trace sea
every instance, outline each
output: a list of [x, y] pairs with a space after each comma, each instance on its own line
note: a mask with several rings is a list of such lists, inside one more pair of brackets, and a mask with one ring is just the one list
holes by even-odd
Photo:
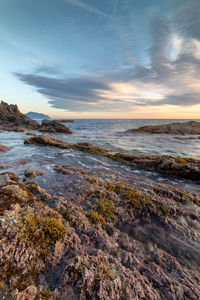
[[[85, 142], [89, 142], [95, 145], [101, 146], [114, 152], [120, 152], [141, 154], [142, 153], [161, 154], [175, 156], [200, 158], [200, 139], [194, 139], [190, 140], [184, 139], [178, 140], [176, 135], [163, 134], [125, 133], [126, 130], [146, 125], [153, 125], [180, 122], [184, 122], [187, 120], [147, 119], [77, 119], [72, 123], [65, 124], [75, 132], [71, 135], [61, 134], [48, 134], [51, 136], [69, 143]], [[185, 186], [186, 182], [183, 180], [165, 178], [165, 177], [155, 172], [151, 172], [135, 169], [121, 164], [104, 157], [92, 155], [69, 149], [62, 149], [51, 147], [43, 147], [32, 145], [24, 145], [24, 140], [29, 138], [26, 133], [4, 132], [0, 134], [0, 143], [11, 148], [0, 155], [0, 164], [7, 164], [11, 166], [7, 171], [14, 171], [23, 175], [24, 169], [31, 168], [36, 168], [44, 162], [46, 163], [46, 170], [52, 171], [55, 164], [73, 165], [85, 169], [94, 169], [103, 170], [106, 172], [113, 172], [145, 177], [151, 179], [161, 182], [180, 186]], [[25, 166], [16, 164], [21, 158], [29, 161]], [[6, 170], [0, 170], [1, 173]], [[198, 185], [198, 191], [200, 186]]]

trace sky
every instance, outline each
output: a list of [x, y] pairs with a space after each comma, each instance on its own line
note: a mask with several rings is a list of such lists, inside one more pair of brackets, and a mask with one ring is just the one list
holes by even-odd
[[165, 118], [196, 119], [200, 118], [200, 0], [47, 0], [0, 0], [0, 99], [8, 103], [17, 104], [22, 112], [34, 111], [47, 114], [52, 117], [91, 118]]

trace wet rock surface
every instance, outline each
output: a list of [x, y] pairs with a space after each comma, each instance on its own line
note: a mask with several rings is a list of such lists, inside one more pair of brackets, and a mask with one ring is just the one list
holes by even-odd
[[32, 144], [46, 146], [51, 146], [60, 148], [64, 149], [68, 149], [72, 146], [71, 145], [67, 143], [57, 139], [44, 135], [38, 135], [34, 136], [29, 139], [24, 141], [24, 144]]
[[29, 181], [21, 185], [18, 180], [9, 174], [3, 174], [9, 179], [0, 188], [0, 259], [1, 263], [0, 274], [4, 285], [16, 299], [69, 299], [198, 299], [200, 294], [200, 253], [199, 249], [200, 227], [199, 220], [200, 206], [200, 200], [199, 196], [168, 185], [152, 182], [140, 183], [133, 177], [114, 174], [107, 176], [97, 170], [84, 170], [70, 165], [55, 165], [54, 171], [35, 178], [35, 182]]
[[125, 132], [129, 133], [139, 133], [158, 134], [175, 134], [180, 135], [189, 134], [196, 135], [200, 134], [200, 122], [193, 121], [189, 121], [189, 122], [180, 123], [176, 123], [159, 125], [150, 125], [144, 126], [134, 129], [130, 129]]
[[7, 146], [0, 144], [0, 152], [3, 152], [9, 149]]
[[0, 107], [0, 130], [14, 131], [21, 132], [29, 130], [36, 130], [38, 129], [40, 125], [35, 121], [29, 118], [20, 112], [17, 106], [18, 105], [9, 105], [1, 100]]
[[40, 127], [39, 131], [43, 132], [56, 133], [60, 133], [71, 134], [74, 132], [71, 129], [60, 122], [56, 120], [43, 120]]
[[42, 176], [46, 173], [43, 171], [39, 170], [27, 169], [27, 171], [26, 169], [24, 173], [25, 177], [31, 178], [34, 178], [40, 176]]
[[112, 153], [105, 149], [101, 147], [95, 146], [89, 143], [84, 143], [70, 144], [54, 138], [47, 136], [42, 135], [38, 136], [35, 136], [31, 138], [24, 141], [25, 144], [31, 144], [56, 147], [64, 149], [72, 149], [83, 152], [96, 155], [102, 155], [107, 157], [113, 160], [116, 160], [122, 163], [136, 168], [140, 168], [152, 171], [156, 171], [166, 175], [171, 176], [193, 180], [199, 181], [200, 177], [200, 160], [192, 158], [183, 157], [175, 157], [163, 155], [139, 154], [138, 155], [122, 153]]

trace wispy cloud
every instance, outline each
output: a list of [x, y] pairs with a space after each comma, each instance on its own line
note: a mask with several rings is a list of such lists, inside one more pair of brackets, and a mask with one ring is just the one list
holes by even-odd
[[[130, 64], [124, 69], [122, 68], [117, 72], [113, 70], [97, 76], [95, 72], [89, 76], [79, 76], [75, 77], [63, 76], [54, 68], [43, 66], [37, 69], [34, 74], [28, 74], [16, 73], [17, 78], [25, 83], [34, 87], [41, 94], [49, 99], [49, 103], [54, 107], [74, 111], [91, 111], [108, 110], [113, 111], [116, 109], [134, 109], [135, 106], [159, 106], [166, 105], [182, 107], [187, 107], [196, 105], [200, 105], [200, 40], [199, 31], [200, 25], [197, 10], [200, 5], [199, 0], [189, 0], [190, 7], [187, 0], [173, 0], [174, 4], [174, 15], [169, 18], [164, 18], [159, 14], [153, 15], [149, 27], [149, 32], [151, 40], [151, 44], [147, 51], [149, 60], [148, 65], [144, 65], [137, 63]], [[95, 8], [89, 6], [79, 0], [64, 0], [69, 4], [77, 6], [99, 15], [104, 15], [104, 13]], [[187, 8], [190, 9], [190, 17], [187, 16]]]
[[108, 17], [112, 17], [108, 14], [107, 14], [99, 9], [96, 8], [87, 4], [82, 1], [78, 0], [64, 0], [66, 3], [83, 9], [91, 13], [94, 13], [101, 16]]

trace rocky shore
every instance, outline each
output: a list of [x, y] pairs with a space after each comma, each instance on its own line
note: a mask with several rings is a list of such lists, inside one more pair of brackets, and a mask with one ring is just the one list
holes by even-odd
[[139, 133], [158, 134], [165, 134], [184, 135], [186, 134], [191, 135], [199, 135], [200, 133], [200, 122], [192, 121], [188, 121], [190, 122], [183, 122], [169, 124], [157, 125], [150, 125], [144, 126], [134, 129], [130, 129], [125, 132], [127, 133]]
[[53, 178], [47, 174], [39, 175], [43, 177], [47, 189], [39, 185], [40, 179], [33, 182], [26, 177], [19, 179], [14, 173], [4, 173], [0, 175], [0, 256], [1, 266], [0, 270], [1, 284], [4, 290], [9, 290], [14, 299], [58, 299], [62, 300], [89, 299], [198, 299], [200, 292], [200, 280], [199, 227], [200, 199], [198, 195], [191, 194], [170, 186], [155, 183], [141, 187], [130, 184], [128, 176], [123, 179], [116, 175], [111, 178], [106, 178], [94, 171], [90, 172], [69, 165], [55, 165], [55, 174]]
[[111, 152], [104, 148], [95, 146], [89, 143], [81, 143], [73, 144], [67, 143], [57, 139], [44, 135], [36, 135], [24, 141], [25, 145], [32, 144], [42, 146], [51, 146], [64, 149], [71, 149], [84, 152], [91, 154], [98, 155], [102, 155], [107, 157], [113, 160], [116, 160], [124, 164], [137, 168], [145, 169], [151, 171], [156, 171], [168, 176], [172, 176], [182, 178], [193, 180], [200, 180], [200, 160], [192, 158], [182, 157], [175, 157], [163, 155], [159, 155], [143, 154], [138, 155], [122, 153], [115, 153]]
[[[136, 170], [142, 169], [161, 173], [167, 178], [181, 178], [183, 187], [163, 183], [127, 172], [116, 172], [62, 164], [56, 161], [40, 160], [33, 164], [25, 158], [7, 164], [1, 160], [0, 169], [0, 295], [1, 299], [14, 300], [127, 300], [137, 299], [160, 300], [181, 300], [200, 299], [200, 189], [194, 191], [192, 184], [198, 184], [200, 179], [200, 160], [162, 155], [118, 153], [86, 142], [72, 144], [47, 135], [28, 132], [29, 136], [24, 142], [26, 149], [33, 152], [40, 147], [50, 152], [55, 147], [63, 156], [70, 150], [94, 158], [101, 157], [120, 165], [127, 165]], [[9, 121], [9, 109], [12, 115], [19, 115], [25, 130], [31, 126], [36, 126], [36, 130], [51, 133], [62, 132], [64, 125], [55, 121], [43, 121], [43, 124], [31, 123], [26, 127], [26, 121], [16, 107], [3, 104], [5, 121], [0, 113], [1, 127], [12, 129], [16, 121]], [[0, 144], [0, 156], [9, 154], [10, 148]], [[23, 128], [15, 125], [18, 132]]]
[[31, 119], [20, 112], [17, 106], [18, 105], [9, 105], [1, 100], [0, 107], [0, 132], [5, 131], [10, 131], [21, 132], [33, 130], [42, 131], [40, 132], [59, 133], [71, 134], [74, 132], [66, 126], [55, 120], [43, 120], [41, 124], [40, 124], [36, 121]]

